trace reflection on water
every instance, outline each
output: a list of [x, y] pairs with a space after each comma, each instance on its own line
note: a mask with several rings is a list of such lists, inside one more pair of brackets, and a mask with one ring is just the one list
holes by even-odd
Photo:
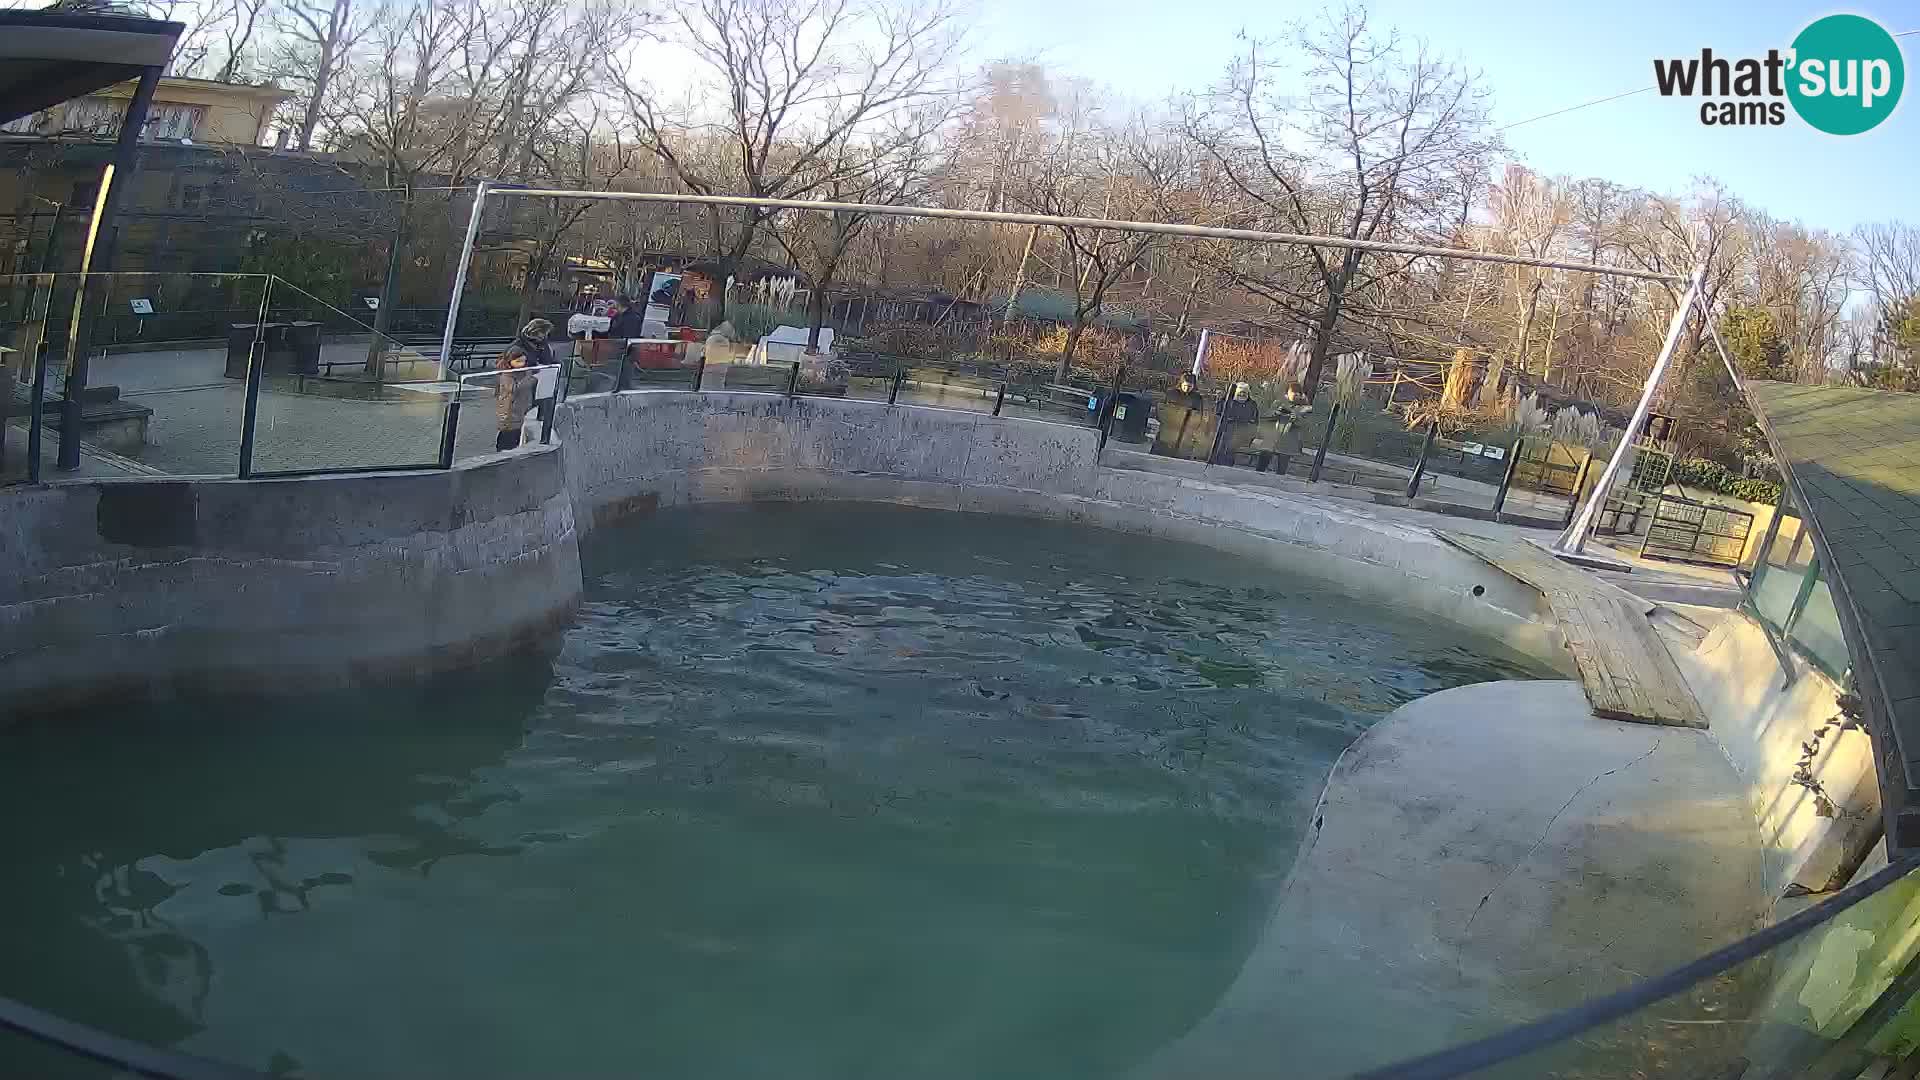
[[[555, 661], [505, 661], [422, 689], [131, 709], [8, 731], [0, 774], [0, 809], [13, 822], [0, 941], [0, 993], [139, 1038], [293, 1076], [1110, 1076], [1203, 1016], [1238, 970], [1334, 756], [1395, 704], [1449, 685], [1528, 672], [1473, 653], [1457, 632], [1358, 604], [1200, 549], [1053, 524], [889, 508], [835, 506], [675, 512], [601, 534], [588, 553], [588, 602]], [[0, 1040], [0, 1073], [47, 1075], [68, 1064]]]

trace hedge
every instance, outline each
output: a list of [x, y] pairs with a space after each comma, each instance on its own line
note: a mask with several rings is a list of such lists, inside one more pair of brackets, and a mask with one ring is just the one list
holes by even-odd
[[1757, 503], [1777, 504], [1780, 494], [1780, 485], [1769, 481], [1739, 476], [1717, 462], [1701, 457], [1675, 461], [1670, 478], [1672, 482]]

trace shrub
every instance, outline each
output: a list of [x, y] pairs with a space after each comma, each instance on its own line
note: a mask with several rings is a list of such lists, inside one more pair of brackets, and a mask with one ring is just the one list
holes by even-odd
[[756, 343], [782, 324], [784, 312], [774, 307], [762, 304], [734, 303], [727, 306], [726, 318], [735, 328], [735, 340], [749, 344]]
[[1675, 462], [1670, 478], [1675, 483], [1756, 503], [1776, 504], [1780, 494], [1780, 485], [1765, 480], [1738, 476], [1716, 461], [1695, 457]]

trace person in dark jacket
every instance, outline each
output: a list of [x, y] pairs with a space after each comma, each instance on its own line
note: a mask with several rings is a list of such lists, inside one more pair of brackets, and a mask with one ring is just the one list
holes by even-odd
[[637, 304], [629, 297], [623, 295], [616, 298], [610, 321], [607, 337], [614, 340], [641, 338], [645, 337], [644, 324], [645, 316], [643, 307]]
[[552, 326], [548, 320], [536, 318], [529, 322], [497, 360], [496, 394], [497, 450], [509, 450], [520, 446], [525, 417], [533, 405], [538, 374], [529, 369], [554, 364], [548, 339]]

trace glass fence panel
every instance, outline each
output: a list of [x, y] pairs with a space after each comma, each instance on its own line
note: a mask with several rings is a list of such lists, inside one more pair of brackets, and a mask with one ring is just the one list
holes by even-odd
[[[70, 390], [77, 395], [80, 430], [77, 467], [63, 476], [163, 475], [228, 476], [237, 474], [245, 400], [246, 362], [267, 279], [257, 275], [127, 273], [59, 276], [47, 296], [37, 301], [45, 313], [39, 329], [49, 339], [48, 399], [64, 401]], [[68, 410], [49, 407], [43, 478], [57, 461]], [[68, 363], [68, 356], [86, 356], [84, 367]], [[234, 325], [249, 326], [248, 332], [235, 336]]]
[[1814, 582], [1799, 613], [1794, 619], [1789, 629], [1789, 639], [1830, 675], [1840, 677], [1849, 669], [1851, 663], [1836, 607], [1823, 573], [1817, 562], [1810, 572], [1819, 575]]
[[564, 365], [548, 365], [505, 372], [498, 369], [459, 376], [457, 396], [458, 408], [449, 414], [453, 430], [453, 461], [459, 461], [541, 442]]
[[1764, 559], [1756, 563], [1748, 588], [1755, 612], [1777, 632], [1783, 630], [1798, 598], [1811, 561], [1812, 544], [1799, 517], [1790, 514], [1780, 519], [1777, 531]]
[[[33, 383], [38, 346], [49, 333], [49, 309], [55, 280], [53, 275], [19, 275], [0, 277], [0, 484], [21, 482], [29, 477], [28, 452]], [[45, 390], [48, 400], [57, 395], [57, 389]]]
[[277, 277], [273, 282], [265, 325], [260, 332], [265, 343], [253, 447], [254, 474], [351, 469], [421, 467], [439, 462], [443, 419], [455, 384], [441, 380], [437, 340], [406, 341], [375, 330], [370, 321]]

